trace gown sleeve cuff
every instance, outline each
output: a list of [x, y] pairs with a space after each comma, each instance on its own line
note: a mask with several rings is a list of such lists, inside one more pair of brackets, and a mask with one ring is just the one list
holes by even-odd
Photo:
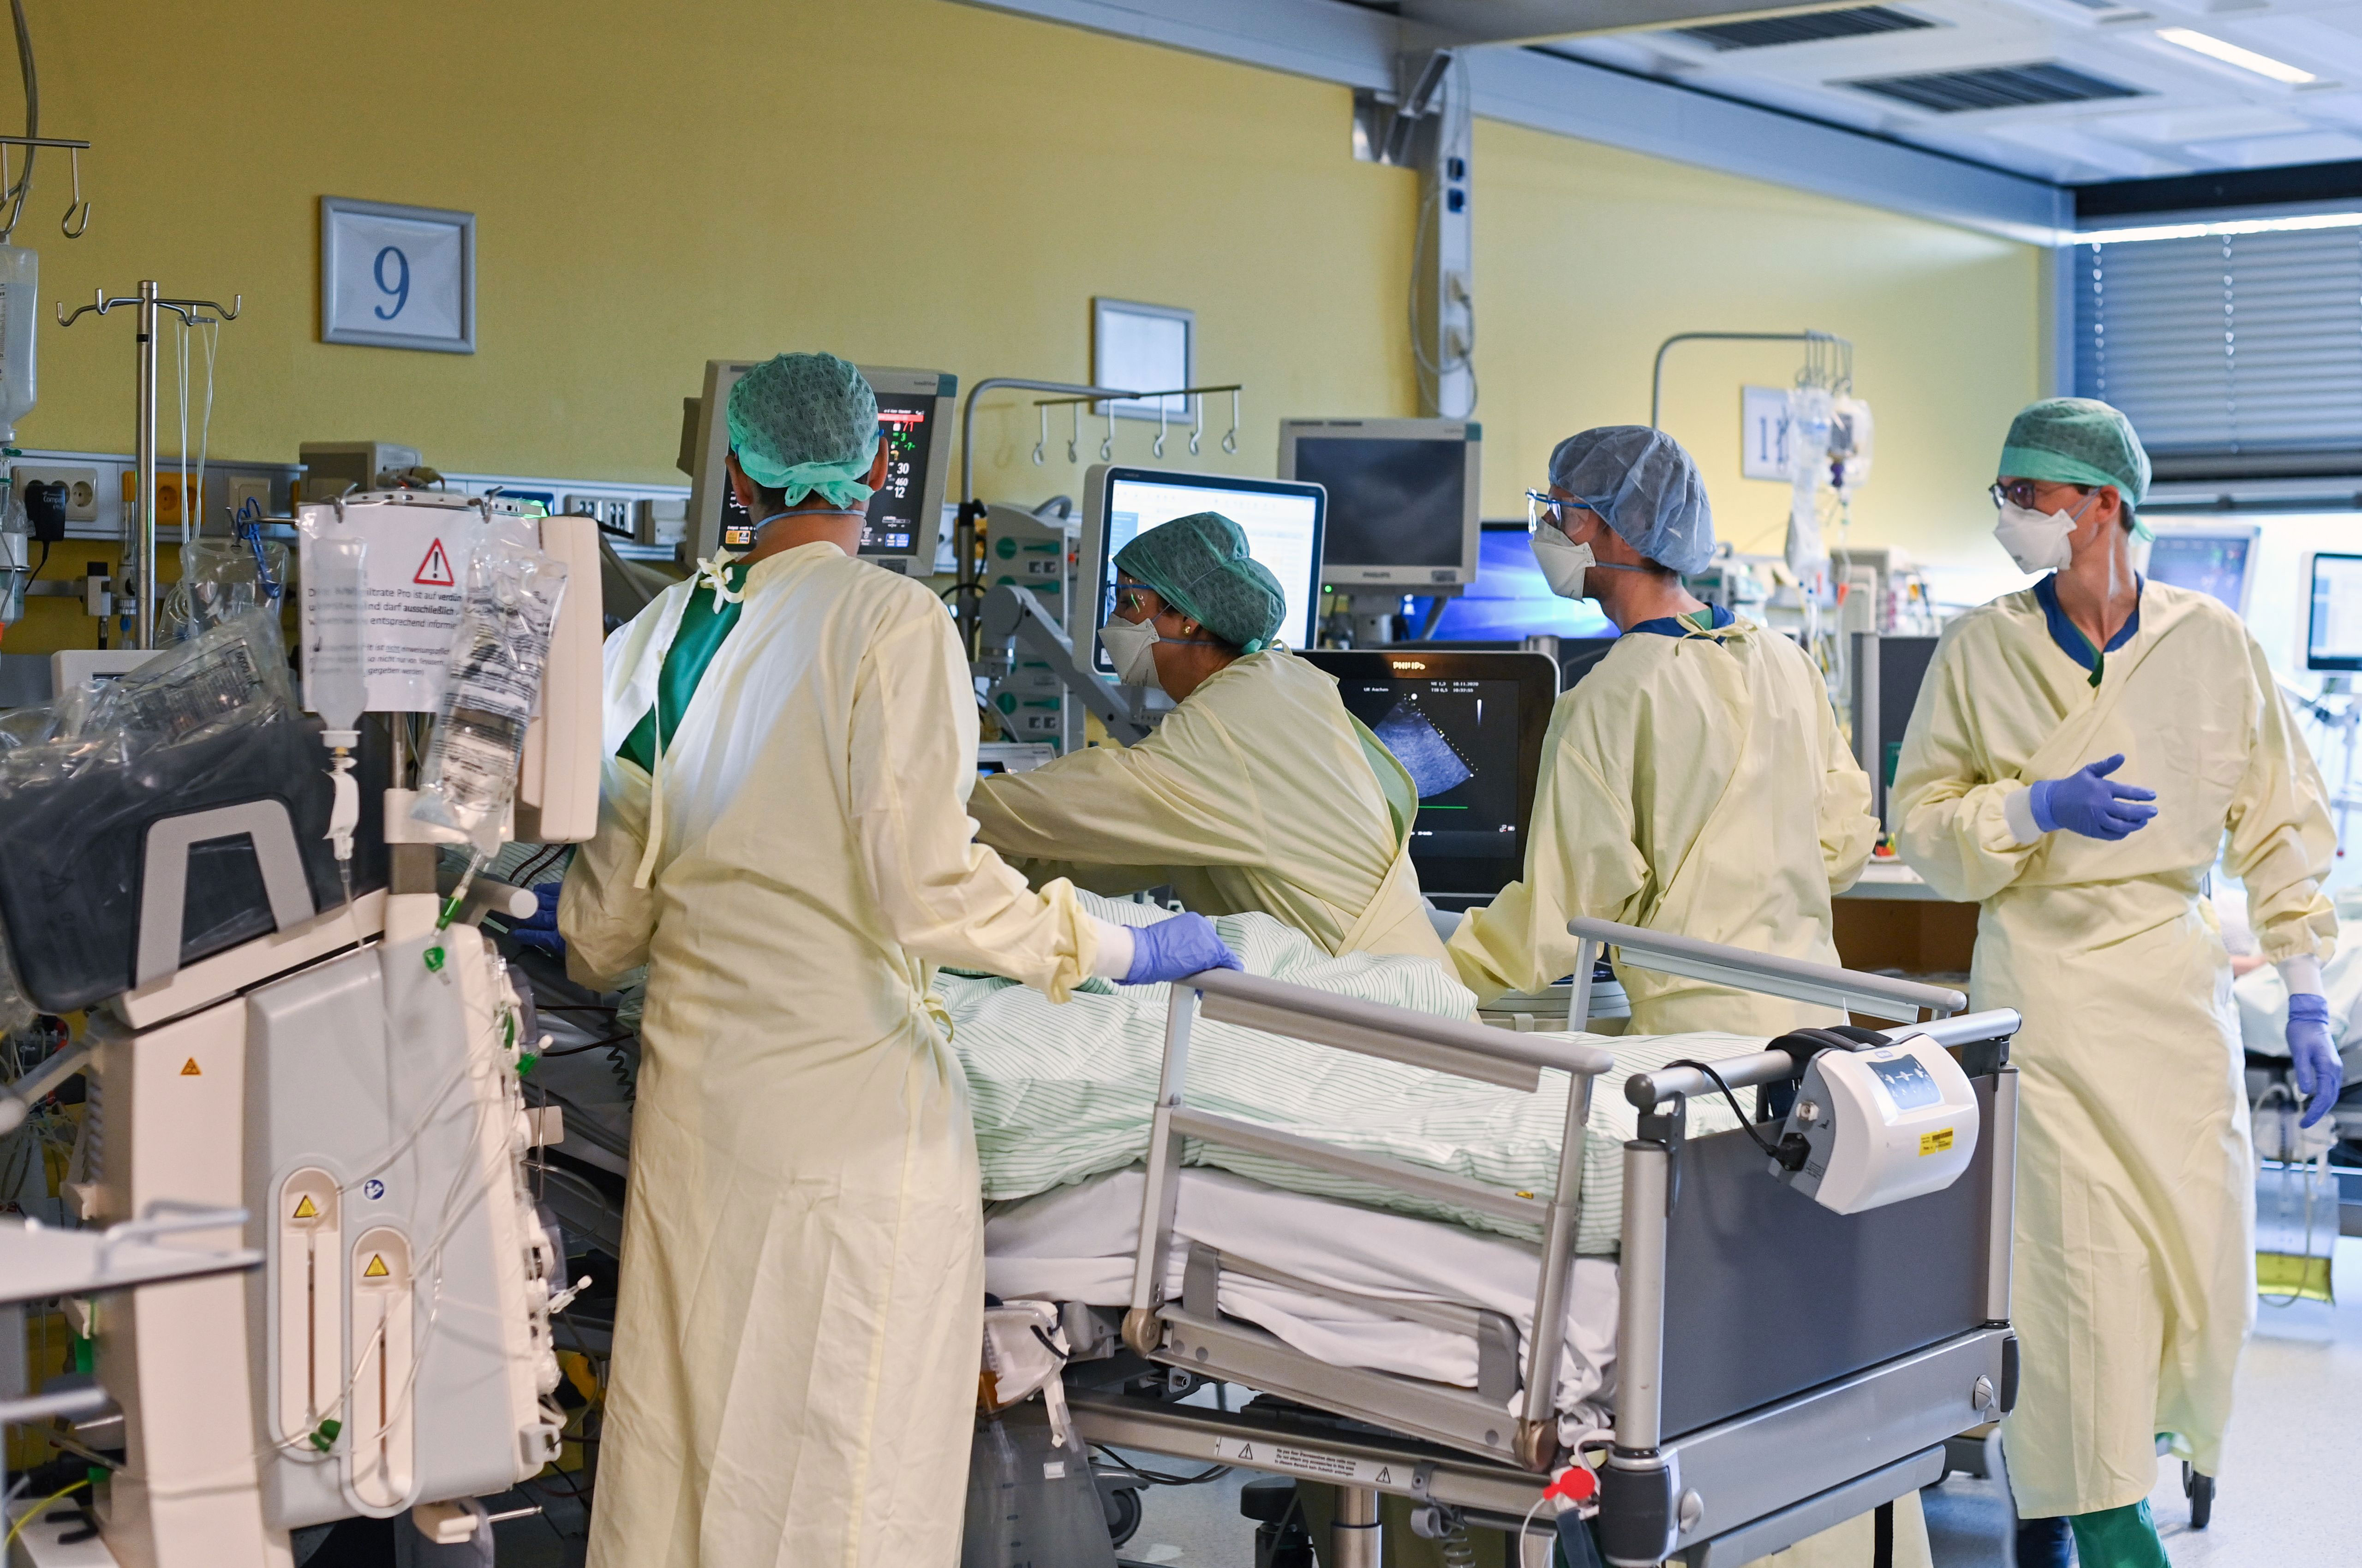
[[1113, 982], [1120, 982], [1130, 971], [1134, 957], [1134, 944], [1130, 927], [1087, 916], [1097, 932], [1097, 955], [1091, 971], [1097, 977]]
[[2016, 846], [2022, 847], [2035, 844], [2046, 835], [2036, 821], [2033, 807], [2033, 790], [2029, 788], [2012, 790], [2003, 801], [2004, 823], [2013, 835]]
[[2290, 995], [2323, 994], [2324, 989], [2321, 965], [2317, 956], [2304, 955], [2279, 961], [2276, 967]]

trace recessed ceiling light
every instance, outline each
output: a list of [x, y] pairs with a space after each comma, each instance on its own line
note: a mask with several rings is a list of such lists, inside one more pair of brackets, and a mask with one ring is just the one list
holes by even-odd
[[2158, 28], [2157, 36], [2164, 40], [2226, 63], [2284, 83], [2301, 84], [2317, 81], [2315, 74], [2282, 61], [2237, 46], [2207, 34], [2182, 28]]

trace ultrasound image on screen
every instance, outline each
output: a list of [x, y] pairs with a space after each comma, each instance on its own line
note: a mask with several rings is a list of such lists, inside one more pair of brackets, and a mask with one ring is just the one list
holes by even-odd
[[1346, 438], [1299, 436], [1295, 448], [1295, 480], [1322, 483], [1329, 494], [1323, 561], [1344, 566], [1446, 568], [1461, 565], [1465, 510], [1466, 445], [1460, 440]]
[[1442, 794], [1473, 778], [1475, 770], [1413, 701], [1399, 701], [1383, 721], [1372, 730], [1411, 776], [1419, 800]]
[[1339, 691], [1350, 712], [1366, 724], [1411, 775], [1419, 801], [1409, 845], [1415, 855], [1498, 861], [1521, 859], [1524, 845], [1518, 831], [1519, 685], [1514, 680], [1409, 679], [1341, 679]]

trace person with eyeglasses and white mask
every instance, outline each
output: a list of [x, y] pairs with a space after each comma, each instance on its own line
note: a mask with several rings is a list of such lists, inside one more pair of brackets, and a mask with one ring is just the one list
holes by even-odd
[[[1818, 669], [1794, 642], [1692, 597], [1682, 583], [1716, 554], [1710, 504], [1692, 458], [1673, 438], [1649, 427], [1606, 426], [1568, 437], [1552, 453], [1549, 491], [1528, 492], [1534, 554], [1554, 593], [1595, 600], [1621, 634], [1614, 647], [1557, 701], [1545, 741], [1522, 878], [1463, 921], [1448, 946], [1463, 980], [1486, 1001], [1507, 991], [1535, 991], [1568, 975], [1578, 955], [1567, 922], [1586, 915], [1805, 960], [1835, 965], [1830, 900], [1857, 878], [1878, 838], [1868, 780], [1842, 740]], [[1845, 1021], [1838, 1011], [1637, 969], [1623, 975], [1636, 1033], [1713, 1030], [1775, 1035], [1801, 1026]]]
[[2343, 1069], [2329, 1035], [2320, 963], [2333, 952], [2336, 921], [2321, 887], [2336, 845], [2322, 781], [2256, 641], [2235, 613], [2206, 594], [2142, 579], [2133, 558], [2151, 465], [2129, 420], [2103, 402], [2060, 398], [2031, 403], [2012, 422], [1999, 461], [1996, 536], [2021, 569], [2047, 576], [1955, 620], [1944, 630], [1904, 737], [1893, 794], [1900, 854], [1943, 897], [1981, 905], [1970, 982], [1971, 1005], [2022, 1012], [2011, 1055], [2020, 1076], [2013, 1320], [2023, 1347], [2021, 1391], [2002, 1435], [2018, 1510], [2020, 1568], [2060, 1568], [2071, 1549], [2081, 1568], [2166, 1568], [2148, 1506], [2159, 1433], [2202, 1475], [2219, 1474], [2234, 1374], [2255, 1312], [2254, 1172], [2231, 968], [2205, 890], [2216, 860], [2246, 887], [2250, 923], [2291, 994], [2288, 1039], [2309, 1126], [2337, 1099]]

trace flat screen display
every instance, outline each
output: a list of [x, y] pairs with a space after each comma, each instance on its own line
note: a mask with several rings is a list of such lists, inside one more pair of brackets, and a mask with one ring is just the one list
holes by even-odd
[[2362, 555], [2322, 553], [2312, 558], [2306, 668], [2317, 671], [2350, 671], [2362, 669]]
[[1295, 450], [1294, 478], [1324, 485], [1329, 496], [1325, 561], [1335, 565], [1454, 569], [1462, 565], [1462, 527], [1467, 513], [1468, 443], [1463, 440], [1409, 439], [1298, 435]]
[[1521, 874], [1541, 740], [1557, 690], [1551, 664], [1539, 655], [1428, 652], [1406, 644], [1385, 651], [1318, 652], [1306, 657], [1337, 678], [1344, 706], [1374, 733], [1411, 776], [1418, 801], [1408, 845], [1424, 889], [1432, 896], [1490, 896]]
[[[936, 400], [930, 396], [882, 393], [877, 394], [881, 440], [890, 452], [885, 482], [870, 500], [865, 517], [859, 553], [865, 556], [910, 556], [916, 549], [921, 509], [928, 493], [928, 462]], [[741, 553], [754, 546], [755, 525], [724, 479], [722, 496], [721, 536], [723, 548]]]
[[[1117, 572], [1113, 558], [1139, 534], [1164, 523], [1199, 512], [1219, 512], [1239, 525], [1248, 538], [1250, 555], [1274, 573], [1286, 592], [1286, 611], [1277, 639], [1298, 651], [1312, 646], [1319, 606], [1319, 580], [1323, 517], [1322, 493], [1309, 486], [1275, 481], [1190, 482], [1118, 469], [1108, 475], [1099, 602], [1093, 631], [1112, 614]], [[1094, 638], [1094, 668], [1112, 679], [1113, 664]]]
[[1474, 580], [1459, 597], [1447, 602], [1430, 635], [1444, 641], [1513, 641], [1534, 635], [1553, 635], [1562, 638], [1614, 636], [1617, 630], [1593, 601], [1564, 600], [1551, 592], [1535, 559], [1524, 524], [1485, 525], [1480, 540], [1478, 569]]
[[2252, 533], [2223, 536], [2162, 534], [2152, 542], [2147, 575], [2150, 580], [2209, 594], [2238, 613], [2244, 613], [2246, 580], [2257, 538]]

